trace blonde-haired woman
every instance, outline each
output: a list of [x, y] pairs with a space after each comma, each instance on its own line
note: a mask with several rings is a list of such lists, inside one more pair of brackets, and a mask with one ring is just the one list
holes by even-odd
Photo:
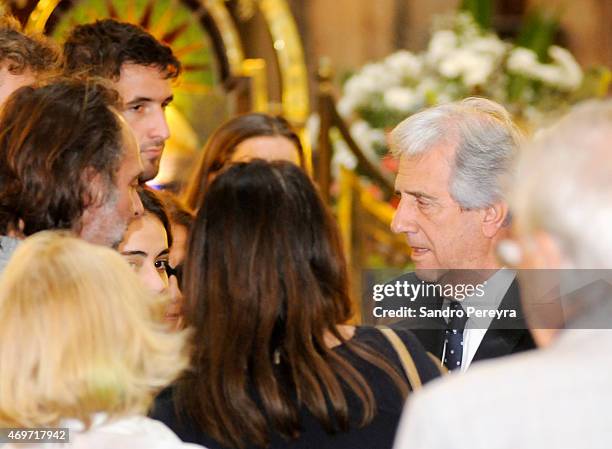
[[[109, 249], [93, 245], [59, 232], [46, 231], [26, 239], [15, 252], [0, 281], [0, 428], [69, 427], [71, 448], [174, 448], [201, 447], [182, 443], [165, 425], [144, 416], [155, 393], [174, 379], [187, 365], [186, 332], [169, 333], [162, 321], [164, 306], [145, 289], [120, 255]], [[50, 444], [40, 444], [44, 448], [50, 448]]]

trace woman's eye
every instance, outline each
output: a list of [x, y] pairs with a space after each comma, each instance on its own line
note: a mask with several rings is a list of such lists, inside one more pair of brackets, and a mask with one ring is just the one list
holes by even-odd
[[169, 264], [168, 260], [156, 260], [155, 263], [155, 267], [158, 271], [162, 271], [166, 272], [169, 266]]
[[131, 268], [135, 271], [137, 271], [141, 268], [142, 264], [139, 260], [129, 259], [131, 258], [125, 258], [126, 261]]

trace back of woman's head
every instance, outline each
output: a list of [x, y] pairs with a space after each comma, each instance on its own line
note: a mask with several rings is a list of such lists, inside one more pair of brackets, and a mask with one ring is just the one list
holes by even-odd
[[185, 195], [186, 205], [193, 210], [197, 210], [200, 205], [205, 192], [213, 177], [229, 163], [238, 146], [248, 139], [259, 137], [283, 137], [294, 143], [301, 166], [304, 166], [304, 151], [299, 137], [285, 118], [261, 113], [249, 113], [232, 118], [217, 128], [208, 140], [204, 148], [198, 165], [186, 188]]
[[[340, 377], [367, 405], [372, 406], [371, 392], [360, 374], [326, 345], [326, 333], [344, 341], [337, 327], [351, 317], [345, 264], [335, 224], [312, 183], [301, 169], [290, 163], [255, 161], [233, 165], [214, 179], [196, 217], [189, 244], [186, 272], [187, 321], [195, 327], [194, 377], [186, 377], [179, 388], [179, 402], [213, 436], [227, 445], [241, 446], [246, 441], [264, 446], [268, 440], [268, 422], [288, 438], [299, 436], [299, 407], [304, 404], [327, 428], [347, 428], [347, 404], [339, 382]], [[261, 409], [254, 401], [253, 396], [261, 402]]]
[[0, 425], [4, 427], [36, 427], [57, 425], [64, 418], [80, 419], [87, 424], [94, 413], [105, 412], [111, 417], [145, 412], [153, 394], [171, 381], [185, 368], [187, 361], [185, 335], [169, 333], [161, 323], [162, 302], [148, 294], [120, 255], [109, 249], [87, 243], [63, 233], [46, 231], [26, 239], [15, 252], [0, 280], [0, 371]]
[[335, 224], [312, 183], [302, 170], [290, 163], [256, 161], [234, 165], [214, 179], [194, 224], [187, 269], [187, 297], [194, 299], [196, 308], [203, 307], [211, 311], [218, 308], [217, 313], [195, 314], [194, 319], [207, 318], [212, 321], [198, 324], [213, 332], [211, 326], [226, 330], [229, 325], [246, 338], [255, 332], [268, 333], [253, 340], [254, 344], [269, 340], [274, 326], [280, 320], [297, 334], [312, 334], [348, 320], [350, 304], [347, 293], [346, 269]]

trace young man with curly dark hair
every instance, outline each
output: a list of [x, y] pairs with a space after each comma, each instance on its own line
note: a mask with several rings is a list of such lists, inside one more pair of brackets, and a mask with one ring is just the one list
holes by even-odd
[[70, 76], [94, 76], [109, 79], [122, 98], [122, 113], [137, 137], [144, 169], [141, 181], [151, 180], [157, 175], [164, 145], [170, 134], [165, 115], [165, 109], [172, 100], [172, 81], [177, 78], [181, 70], [181, 64], [168, 46], [160, 42], [139, 26], [110, 19], [103, 19], [93, 23], [76, 26], [69, 35], [64, 44], [64, 65], [65, 73]]

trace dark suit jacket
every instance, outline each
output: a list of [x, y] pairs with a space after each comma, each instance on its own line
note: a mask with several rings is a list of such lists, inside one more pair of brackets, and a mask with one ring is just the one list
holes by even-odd
[[[503, 356], [535, 348], [535, 344], [522, 314], [518, 284], [515, 279], [510, 286], [500, 304], [498, 310], [514, 310], [518, 312], [516, 318], [505, 317], [493, 319], [472, 361], [476, 361]], [[410, 330], [415, 334], [427, 351], [441, 359], [444, 345], [444, 332], [448, 323], [442, 318], [418, 318], [407, 318], [388, 325], [393, 328]], [[404, 298], [385, 298], [384, 303], [385, 307], [397, 308], [402, 305], [408, 305], [415, 310], [425, 307], [429, 310], [440, 310], [443, 305], [444, 298], [439, 297], [435, 298], [417, 298], [409, 304]], [[398, 278], [400, 281], [419, 282], [414, 273], [409, 273]]]

